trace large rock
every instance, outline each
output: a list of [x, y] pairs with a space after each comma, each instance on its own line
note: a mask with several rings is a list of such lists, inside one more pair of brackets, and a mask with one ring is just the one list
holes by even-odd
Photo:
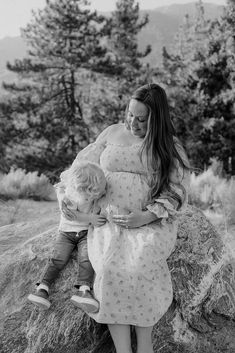
[[[166, 314], [154, 327], [153, 336], [155, 352], [164, 353], [235, 353], [235, 264], [234, 259], [219, 235], [211, 224], [199, 210], [192, 208], [188, 208], [187, 212], [180, 220], [177, 244], [175, 250], [168, 260], [172, 275], [174, 291], [174, 301]], [[106, 325], [98, 325], [70, 303], [70, 299], [77, 273], [76, 253], [52, 288], [51, 295], [52, 307], [47, 311], [41, 311], [27, 302], [27, 294], [33, 290], [33, 286], [43, 268], [50, 253], [56, 232], [55, 223], [50, 225], [50, 229], [33, 236], [32, 224], [25, 224], [0, 227], [0, 246], [2, 238], [6, 239], [6, 230], [10, 236], [17, 235], [18, 239], [26, 233], [32, 234], [24, 243], [6, 250], [0, 257], [0, 293], [1, 297], [0, 310], [0, 353], [86, 353], [90, 352], [103, 353], [112, 353], [114, 349]], [[133, 334], [133, 341], [135, 347], [135, 338]], [[39, 225], [43, 220], [38, 220]]]

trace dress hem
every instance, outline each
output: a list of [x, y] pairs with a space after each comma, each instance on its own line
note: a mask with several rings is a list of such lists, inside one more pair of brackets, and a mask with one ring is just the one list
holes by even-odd
[[127, 322], [113, 321], [113, 320], [109, 322], [108, 320], [99, 320], [99, 321], [95, 319], [91, 316], [89, 315], [93, 320], [100, 324], [105, 324], [109, 325], [110, 324], [127, 325], [143, 327], [151, 327], [155, 325], [161, 318], [159, 318], [159, 320], [155, 322], [146, 324], [141, 323], [141, 324], [134, 322]]

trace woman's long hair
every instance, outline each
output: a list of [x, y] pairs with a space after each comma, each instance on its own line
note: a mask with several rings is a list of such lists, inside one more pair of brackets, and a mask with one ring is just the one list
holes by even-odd
[[147, 84], [137, 89], [132, 96], [131, 99], [135, 99], [143, 103], [148, 107], [149, 115], [146, 135], [145, 136], [141, 150], [141, 159], [143, 159], [143, 153], [145, 153], [147, 158], [147, 165], [148, 169], [151, 173], [151, 186], [150, 195], [151, 199], [158, 197], [163, 189], [169, 189], [169, 175], [172, 167], [173, 167], [176, 160], [184, 167], [188, 169], [189, 167], [179, 154], [176, 148], [176, 133], [172, 122], [170, 118], [168, 102], [166, 94], [163, 88], [156, 84]]

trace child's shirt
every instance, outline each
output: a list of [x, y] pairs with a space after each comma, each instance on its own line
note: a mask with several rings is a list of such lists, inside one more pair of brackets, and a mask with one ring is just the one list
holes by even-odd
[[[74, 221], [69, 220], [64, 216], [62, 212], [61, 213], [59, 226], [59, 230], [65, 232], [79, 232], [83, 230], [87, 230], [89, 226], [89, 223], [83, 222], [76, 220], [72, 220]], [[79, 205], [75, 203], [67, 198], [66, 199], [66, 203], [68, 208], [72, 210], [76, 210], [81, 212], [84, 213], [89, 213], [93, 211], [92, 203], [81, 205]]]
[[[89, 226], [89, 223], [83, 222], [76, 220], [71, 221], [66, 218], [61, 211], [59, 227], [59, 231], [68, 232], [79, 232], [83, 230], [87, 230]], [[69, 209], [79, 211], [83, 213], [98, 213], [98, 209], [94, 206], [94, 202], [87, 202], [83, 204], [78, 204], [71, 200], [66, 196], [66, 204]], [[65, 194], [62, 182], [55, 185], [55, 186], [57, 193], [57, 197], [60, 205], [63, 198], [64, 200]]]

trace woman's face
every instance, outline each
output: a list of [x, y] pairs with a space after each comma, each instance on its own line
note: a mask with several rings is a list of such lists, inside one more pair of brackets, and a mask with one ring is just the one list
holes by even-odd
[[149, 115], [147, 106], [143, 103], [135, 99], [131, 99], [129, 105], [129, 107], [127, 117], [127, 121], [130, 128], [131, 133], [135, 136], [137, 137], [144, 138], [146, 134], [147, 130], [148, 118]]

